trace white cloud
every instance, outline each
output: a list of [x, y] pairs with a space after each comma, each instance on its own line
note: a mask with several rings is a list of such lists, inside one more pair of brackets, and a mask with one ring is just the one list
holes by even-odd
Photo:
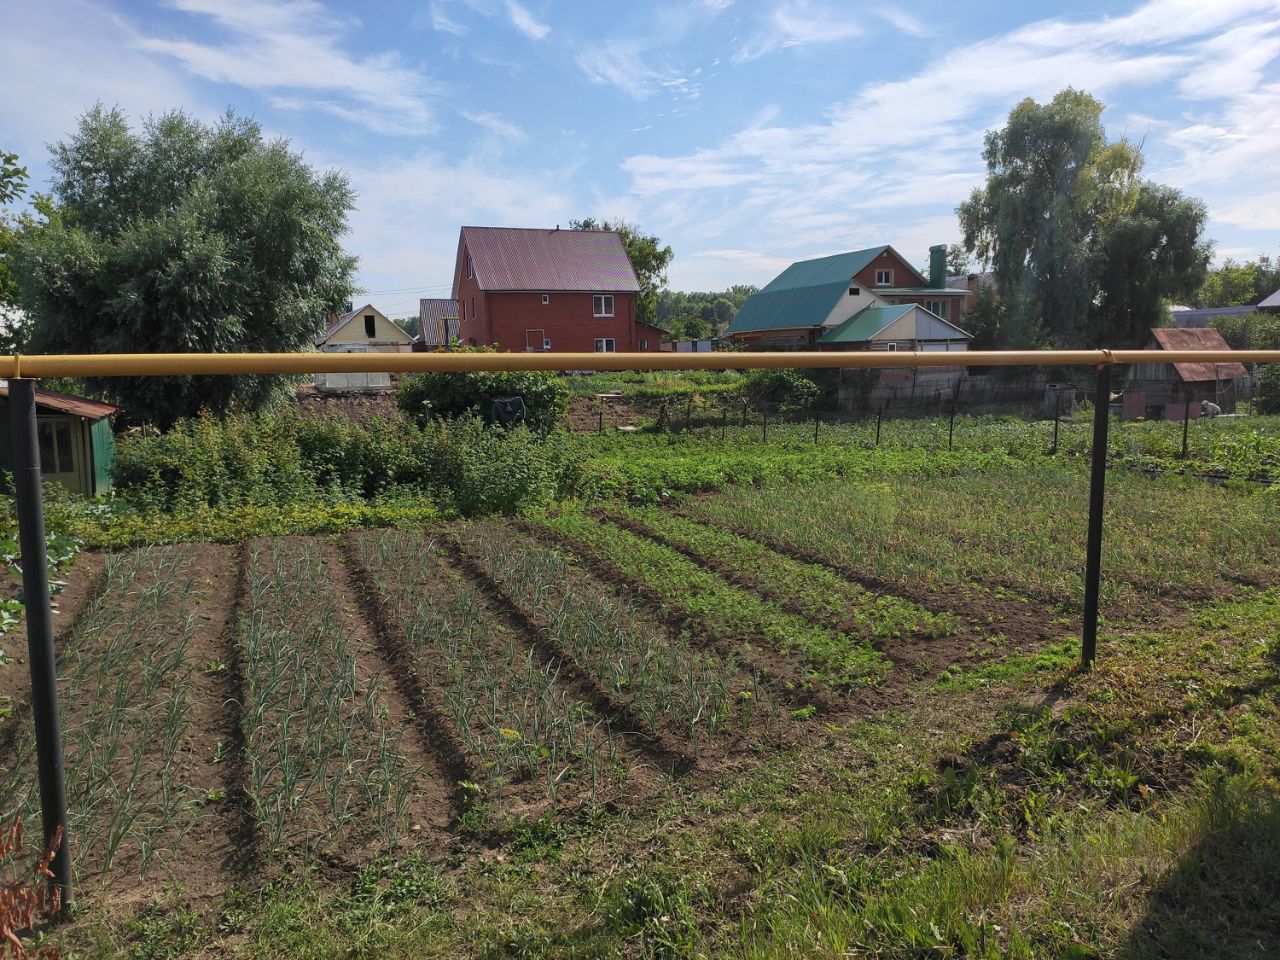
[[920, 20], [900, 7], [887, 3], [879, 3], [874, 9], [874, 13], [901, 32], [916, 37], [925, 37], [931, 34], [930, 29]]
[[856, 15], [851, 11], [824, 7], [805, 0], [787, 0], [774, 9], [766, 24], [761, 27], [753, 38], [742, 46], [732, 59], [739, 64], [786, 48], [816, 43], [826, 43], [842, 41], [862, 34], [863, 30]]
[[[78, 116], [96, 101], [119, 106], [134, 118], [180, 106], [201, 117], [212, 118], [220, 112], [219, 106], [204, 103], [179, 71], [155, 61], [137, 49], [137, 34], [131, 27], [94, 0], [71, 0], [58, 4], [14, 4], [6, 8], [0, 38], [0, 61], [14, 86], [4, 103], [4, 128], [5, 149], [18, 151], [35, 177], [45, 155], [44, 145], [69, 135]], [[77, 68], [92, 63], [92, 69]]]
[[175, 59], [191, 73], [207, 80], [275, 94], [287, 104], [302, 106], [306, 103], [382, 132], [422, 133], [433, 127], [433, 100], [444, 88], [389, 51], [356, 57], [347, 52], [353, 22], [337, 18], [315, 0], [287, 0], [271, 3], [248, 0], [169, 0], [170, 5], [181, 11], [206, 17], [229, 35], [220, 43], [155, 36], [140, 38], [138, 48]]
[[536, 19], [532, 13], [514, 0], [506, 0], [506, 8], [512, 24], [522, 33], [531, 38], [537, 40], [545, 39], [551, 31], [550, 26]]
[[489, 112], [464, 110], [459, 112], [465, 119], [485, 129], [503, 139], [521, 143], [527, 139], [525, 132], [516, 124], [496, 114]]
[[590, 82], [617, 86], [635, 99], [643, 100], [663, 90], [682, 97], [695, 98], [699, 96], [700, 84], [668, 64], [650, 62], [646, 55], [646, 41], [606, 39], [582, 45], [575, 56], [575, 63]]
[[468, 29], [449, 17], [443, 5], [439, 3], [432, 3], [429, 9], [431, 26], [436, 31], [462, 37], [468, 33]]

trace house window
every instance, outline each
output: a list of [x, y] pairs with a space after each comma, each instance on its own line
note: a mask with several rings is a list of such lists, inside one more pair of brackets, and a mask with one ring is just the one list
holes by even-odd
[[849, 295], [855, 297], [860, 295], [860, 288], [856, 286], [849, 286]]
[[896, 352], [898, 348], [897, 342], [888, 342], [886, 345], [886, 350], [889, 352]]
[[468, 253], [466, 256], [466, 275], [468, 279], [472, 279], [474, 275], [472, 260]]
[[37, 431], [40, 455], [41, 470], [47, 474], [70, 473], [74, 471], [71, 426], [64, 422], [39, 422]]
[[541, 304], [545, 305], [549, 304], [549, 294], [542, 294], [541, 299]]
[[934, 301], [926, 301], [925, 308], [944, 320], [948, 320], [948, 302], [945, 300], [936, 300]]
[[363, 317], [366, 337], [371, 340], [376, 338], [376, 327], [374, 315], [370, 314]]
[[877, 286], [892, 286], [893, 272], [891, 269], [877, 269], [875, 282]]
[[594, 316], [599, 317], [610, 317], [614, 316], [614, 299], [613, 295], [595, 295], [593, 299], [593, 306]]
[[639, 341], [639, 350], [644, 351], [648, 351], [648, 342], [645, 338]]
[[595, 338], [595, 352], [615, 352], [615, 338]]

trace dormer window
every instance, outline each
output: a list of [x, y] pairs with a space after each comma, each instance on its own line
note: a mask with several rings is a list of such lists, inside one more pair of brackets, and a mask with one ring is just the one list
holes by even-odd
[[877, 269], [875, 282], [877, 286], [891, 286], [893, 279], [893, 271], [890, 269]]

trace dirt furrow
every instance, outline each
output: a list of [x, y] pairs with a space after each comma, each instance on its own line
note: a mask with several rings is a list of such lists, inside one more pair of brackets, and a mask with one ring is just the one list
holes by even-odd
[[469, 752], [461, 740], [445, 707], [442, 693], [437, 687], [425, 685], [415, 666], [414, 656], [403, 628], [389, 610], [369, 570], [360, 559], [353, 534], [348, 533], [339, 540], [339, 548], [347, 570], [349, 581], [366, 623], [370, 626], [381, 656], [412, 715], [413, 723], [407, 712], [403, 722], [415, 727], [425, 752], [432, 757], [434, 768], [451, 784], [450, 807], [455, 817], [465, 810], [468, 799], [463, 783], [479, 780], [479, 773]]
[[385, 644], [385, 634], [378, 630], [362, 599], [364, 586], [345, 540], [325, 539], [325, 564], [336, 572], [330, 579], [344, 627], [354, 641], [357, 674], [363, 685], [377, 684], [383, 706], [393, 727], [406, 731], [407, 736], [400, 739], [398, 747], [419, 771], [418, 784], [407, 811], [410, 822], [408, 831], [416, 840], [429, 841], [439, 849], [448, 843], [448, 829], [457, 812], [454, 796], [458, 782], [414, 720], [421, 700], [405, 688], [402, 678], [406, 673], [404, 664], [397, 662], [394, 649]]
[[505, 621], [545, 665], [553, 665], [561, 682], [575, 698], [588, 703], [611, 731], [622, 738], [660, 770], [677, 775], [688, 772], [696, 762], [689, 754], [660, 731], [647, 729], [629, 705], [612, 696], [551, 637], [546, 625], [532, 618], [452, 536], [440, 541], [455, 567], [468, 577], [495, 614]]
[[611, 562], [581, 549], [573, 540], [530, 522], [517, 519], [514, 525], [539, 541], [567, 551], [602, 580], [623, 586], [635, 596], [654, 617], [676, 631], [686, 630], [696, 646], [710, 650], [727, 659], [739, 658], [760, 677], [761, 681], [777, 700], [798, 707], [812, 706], [825, 714], [842, 711], [848, 704], [826, 689], [817, 687], [802, 675], [782, 656], [775, 651], [760, 646], [753, 637], [726, 637], [712, 634], [696, 622], [672, 610], [661, 595]]

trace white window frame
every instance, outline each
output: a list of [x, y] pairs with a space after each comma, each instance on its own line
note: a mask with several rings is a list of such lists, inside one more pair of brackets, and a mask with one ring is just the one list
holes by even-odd
[[614, 310], [615, 304], [613, 295], [609, 294], [599, 294], [593, 296], [593, 315], [596, 317], [611, 317], [615, 316]]
[[898, 349], [898, 345], [896, 341], [891, 341], [886, 343], [885, 351], [892, 352], [896, 352]]
[[648, 339], [641, 339], [639, 342], [639, 351], [648, 351]]
[[595, 338], [595, 352], [616, 352], [616, 342], [615, 338]]
[[549, 294], [541, 294], [541, 302], [544, 306], [549, 304]]
[[891, 287], [893, 283], [893, 269], [881, 269], [877, 268], [875, 275], [876, 277], [875, 286]]
[[948, 311], [948, 301], [944, 299], [938, 300], [926, 301], [925, 308], [939, 317], [944, 320], [949, 320]]

